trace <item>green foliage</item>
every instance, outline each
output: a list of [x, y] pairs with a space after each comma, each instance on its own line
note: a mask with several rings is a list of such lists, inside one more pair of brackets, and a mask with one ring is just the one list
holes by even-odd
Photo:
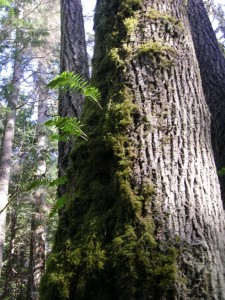
[[[35, 180], [27, 186], [25, 186], [24, 190], [20, 192], [26, 192], [42, 187], [58, 187], [59, 185], [63, 185], [67, 183], [68, 178], [66, 176], [62, 176], [58, 178], [53, 180], [50, 180], [46, 178], [42, 178]], [[56, 201], [52, 206], [50, 214], [49, 212], [49, 217], [51, 218], [55, 216], [60, 209], [64, 207], [68, 198], [66, 194], [56, 200]]]
[[38, 187], [44, 186], [53, 187], [61, 185], [66, 183], [68, 179], [67, 178], [66, 176], [62, 176], [58, 178], [53, 180], [50, 180], [46, 178], [41, 178], [33, 181], [32, 183], [28, 184], [28, 185], [24, 191], [29, 191], [33, 189], [40, 188]]
[[219, 45], [223, 54], [225, 54], [225, 7], [223, 3], [222, 5], [222, 1], [216, 1], [208, 0], [204, 0], [204, 3], [212, 23], [214, 29], [218, 39]]
[[11, 1], [7, 0], [0, 0], [0, 6], [9, 6], [10, 5]]
[[222, 169], [218, 171], [218, 176], [224, 176], [225, 174], [225, 168], [222, 168]]
[[62, 195], [64, 196], [58, 198], [56, 201], [56, 203], [52, 206], [51, 211], [49, 214], [50, 219], [51, 218], [53, 217], [57, 214], [59, 210], [65, 206], [67, 199], [68, 199], [67, 194]]
[[62, 117], [58, 116], [45, 122], [45, 126], [54, 127], [58, 129], [60, 134], [53, 134], [49, 137], [56, 140], [66, 141], [73, 136], [78, 137], [80, 137], [86, 140], [87, 140], [87, 135], [82, 131], [81, 126], [82, 126], [80, 122], [77, 118], [73, 117]]
[[80, 74], [75, 74], [72, 72], [64, 72], [54, 78], [47, 86], [53, 89], [59, 88], [62, 91], [66, 91], [70, 90], [73, 92], [79, 93], [83, 95], [89, 99], [91, 101], [92, 101], [96, 102], [99, 106], [101, 109], [101, 104], [100, 106], [99, 101], [101, 97], [99, 90], [95, 87], [90, 85]]
[[[54, 78], [47, 86], [53, 89], [59, 88], [63, 92], [70, 91], [79, 93], [83, 95], [88, 99], [97, 103], [100, 108], [102, 108], [99, 102], [101, 96], [99, 90], [93, 86], [90, 85], [82, 76], [78, 74], [74, 74], [73, 72], [64, 72]], [[87, 136], [81, 128], [82, 126], [80, 120], [75, 117], [64, 117], [58, 116], [45, 122], [45, 126], [54, 127], [59, 130], [59, 134], [54, 134], [49, 137], [56, 140], [66, 141], [73, 136], [76, 137], [80, 137], [87, 140]]]
[[[32, 18], [28, 17], [22, 18], [19, 15], [19, 10], [16, 4], [10, 5], [12, 1], [6, 1], [8, 7], [7, 7], [5, 11], [1, 16], [0, 21], [1, 25], [1, 29], [0, 46], [2, 50], [6, 50], [7, 53], [9, 49], [16, 52], [22, 49], [26, 49], [31, 46], [32, 48], [36, 47], [40, 47], [42, 45], [46, 42], [46, 38], [50, 33], [40, 24], [36, 25], [36, 22], [32, 22]], [[15, 31], [14, 38], [12, 40], [12, 32]], [[22, 1], [24, 5], [28, 1]]]

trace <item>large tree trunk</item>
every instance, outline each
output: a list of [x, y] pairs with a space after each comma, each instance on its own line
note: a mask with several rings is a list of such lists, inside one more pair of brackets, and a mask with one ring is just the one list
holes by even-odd
[[[61, 0], [61, 61], [60, 72], [68, 71], [78, 73], [87, 79], [89, 77], [88, 66], [84, 28], [84, 23], [83, 19], [81, 1], [79, 0]], [[83, 107], [84, 101], [84, 97], [73, 92], [68, 91], [67, 93], [60, 92], [58, 114], [63, 117], [80, 117]], [[65, 175], [66, 168], [68, 167], [68, 158], [72, 145], [72, 141], [66, 142], [59, 142], [59, 156], [58, 161], [59, 173], [59, 177]], [[61, 185], [58, 189], [59, 196], [65, 195], [65, 186]]]
[[5, 122], [4, 129], [4, 133], [1, 147], [0, 166], [0, 272], [1, 274], [3, 255], [3, 249], [4, 245], [6, 228], [5, 229], [6, 215], [6, 208], [8, 201], [8, 193], [10, 173], [11, 159], [12, 153], [12, 149], [14, 137], [15, 122], [16, 114], [16, 106], [18, 98], [18, 95], [20, 87], [20, 81], [22, 74], [21, 61], [21, 57], [19, 53], [16, 53], [15, 58], [13, 69], [12, 87], [12, 91], [9, 96], [8, 103], [8, 109]]
[[[211, 139], [210, 111], [206, 101], [200, 67], [195, 51], [187, 13], [186, 1], [147, 1], [98, 0], [95, 19], [96, 39], [93, 74], [95, 84], [101, 89], [103, 113], [90, 104], [85, 107], [83, 121], [86, 125], [85, 130], [88, 134], [88, 142], [80, 141], [76, 146], [72, 154], [73, 166], [69, 173], [68, 193], [69, 199], [67, 206], [61, 216], [54, 246], [42, 284], [42, 299], [177, 299], [225, 299], [225, 245], [224, 214]], [[195, 20], [205, 17], [205, 11], [201, 10], [202, 17], [195, 12]], [[202, 4], [201, 1], [190, 1], [190, 10], [193, 5]], [[211, 40], [204, 40], [205, 48]]]

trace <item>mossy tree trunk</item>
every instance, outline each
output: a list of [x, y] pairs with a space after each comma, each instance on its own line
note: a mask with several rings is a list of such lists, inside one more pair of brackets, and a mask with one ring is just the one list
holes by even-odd
[[[225, 246], [224, 213], [211, 139], [211, 123], [207, 97], [201, 75], [201, 65], [196, 56], [188, 13], [187, 1], [147, 1], [132, 0], [128, 1], [98, 0], [95, 19], [96, 43], [94, 59], [93, 80], [101, 90], [103, 111], [91, 104], [86, 104], [83, 119], [88, 135], [88, 141], [78, 141], [72, 153], [73, 166], [69, 170], [69, 180], [68, 187], [69, 201], [61, 216], [53, 250], [48, 262], [47, 271], [42, 280], [41, 299], [152, 299], [225, 299], [224, 275], [225, 271]], [[203, 8], [200, 15], [194, 10], [196, 20], [207, 17]], [[190, 9], [196, 5], [202, 5], [202, 1], [189, 1]], [[211, 40], [204, 39], [205, 48]]]
[[[85, 37], [81, 0], [61, 0], [61, 55], [60, 60], [61, 64], [60, 69], [61, 72], [68, 71], [78, 73], [87, 79], [89, 76]], [[59, 115], [65, 117], [80, 117], [83, 108], [84, 98], [83, 96], [69, 92], [66, 93], [60, 92], [59, 103]], [[59, 142], [59, 157], [58, 161], [59, 171], [59, 176], [65, 176], [65, 171], [68, 165], [68, 157], [72, 144], [69, 140], [68, 142]], [[65, 195], [65, 186], [61, 185], [58, 189], [59, 196]]]

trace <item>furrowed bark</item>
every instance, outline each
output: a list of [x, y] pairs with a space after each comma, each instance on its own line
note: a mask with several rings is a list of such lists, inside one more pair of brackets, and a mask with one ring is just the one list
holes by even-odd
[[[202, 1], [188, 1], [188, 10], [192, 36], [199, 65], [205, 98], [209, 107], [211, 115], [211, 128], [212, 142], [217, 170], [222, 169], [225, 165], [225, 100], [224, 102], [225, 96], [225, 58], [221, 51], [211, 24]], [[223, 203], [225, 200], [225, 183], [223, 175], [220, 180]]]
[[[61, 0], [61, 43], [60, 72], [69, 71], [83, 75], [87, 79], [89, 78], [88, 63], [85, 38], [84, 25], [81, 1], [79, 0]], [[80, 117], [82, 112], [84, 101], [84, 97], [73, 92], [68, 91], [67, 93], [60, 92], [59, 99], [59, 105], [58, 112], [61, 117]], [[59, 173], [59, 177], [65, 175], [66, 168], [68, 167], [68, 158], [72, 145], [72, 141], [64, 142], [59, 141], [59, 156], [58, 161]], [[61, 185], [58, 189], [58, 194], [60, 198], [65, 193], [65, 186]]]

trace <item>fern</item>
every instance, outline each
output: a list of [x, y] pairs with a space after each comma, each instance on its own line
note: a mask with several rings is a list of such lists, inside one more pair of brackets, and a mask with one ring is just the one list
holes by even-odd
[[29, 185], [25, 187], [24, 191], [26, 191], [26, 192], [31, 190], [34, 189], [35, 189], [42, 186], [49, 186], [49, 184], [50, 180], [46, 178], [42, 178], [32, 181], [32, 183], [28, 184]]
[[44, 186], [50, 187], [57, 186], [64, 184], [67, 182], [67, 178], [66, 176], [62, 176], [58, 178], [53, 180], [50, 180], [46, 178], [42, 178], [35, 180], [27, 186], [26, 187], [23, 191], [26, 192], [39, 187]]
[[62, 176], [58, 178], [49, 182], [49, 185], [50, 187], [62, 185], [66, 183], [67, 183], [68, 178], [66, 176]]
[[67, 198], [67, 194], [64, 194], [62, 197], [58, 198], [56, 202], [51, 209], [51, 212], [49, 214], [49, 218], [53, 217], [61, 208], [63, 208], [66, 203], [68, 196]]
[[[49, 88], [55, 89], [59, 88], [63, 93], [69, 90], [84, 95], [88, 99], [97, 103], [102, 110], [102, 108], [99, 102], [101, 98], [100, 93], [98, 89], [90, 85], [81, 75], [70, 72], [64, 72], [54, 78], [48, 85]], [[59, 130], [59, 134], [55, 134], [51, 135], [52, 139], [65, 141], [72, 136], [81, 137], [87, 141], [87, 136], [81, 129], [82, 125], [78, 119], [74, 117], [64, 117], [58, 116], [45, 122], [45, 126], [55, 127]], [[50, 218], [54, 216], [58, 211], [59, 209], [63, 208], [67, 200], [67, 194], [66, 194], [59, 198], [53, 206], [49, 215]], [[67, 179], [62, 177], [47, 184], [50, 186], [55, 185], [65, 184]], [[38, 183], [37, 181], [32, 183], [32, 189], [34, 186], [36, 187], [44, 181]]]
[[96, 102], [101, 109], [103, 109], [102, 108], [99, 102], [101, 98], [101, 95], [99, 91], [96, 87], [92, 86], [79, 74], [75, 74], [72, 72], [64, 72], [52, 79], [48, 85], [49, 88], [55, 89], [59, 88], [60, 90], [65, 92], [69, 90], [70, 90], [83, 95], [89, 99], [91, 101], [92, 101]]
[[56, 127], [60, 132], [60, 134], [52, 134], [51, 137], [50, 135], [51, 139], [56, 140], [66, 141], [72, 136], [80, 137], [86, 140], [87, 140], [87, 135], [83, 132], [81, 128], [82, 126], [80, 122], [77, 118], [73, 117], [64, 117], [58, 116], [54, 118], [45, 122], [45, 126], [54, 127]]

